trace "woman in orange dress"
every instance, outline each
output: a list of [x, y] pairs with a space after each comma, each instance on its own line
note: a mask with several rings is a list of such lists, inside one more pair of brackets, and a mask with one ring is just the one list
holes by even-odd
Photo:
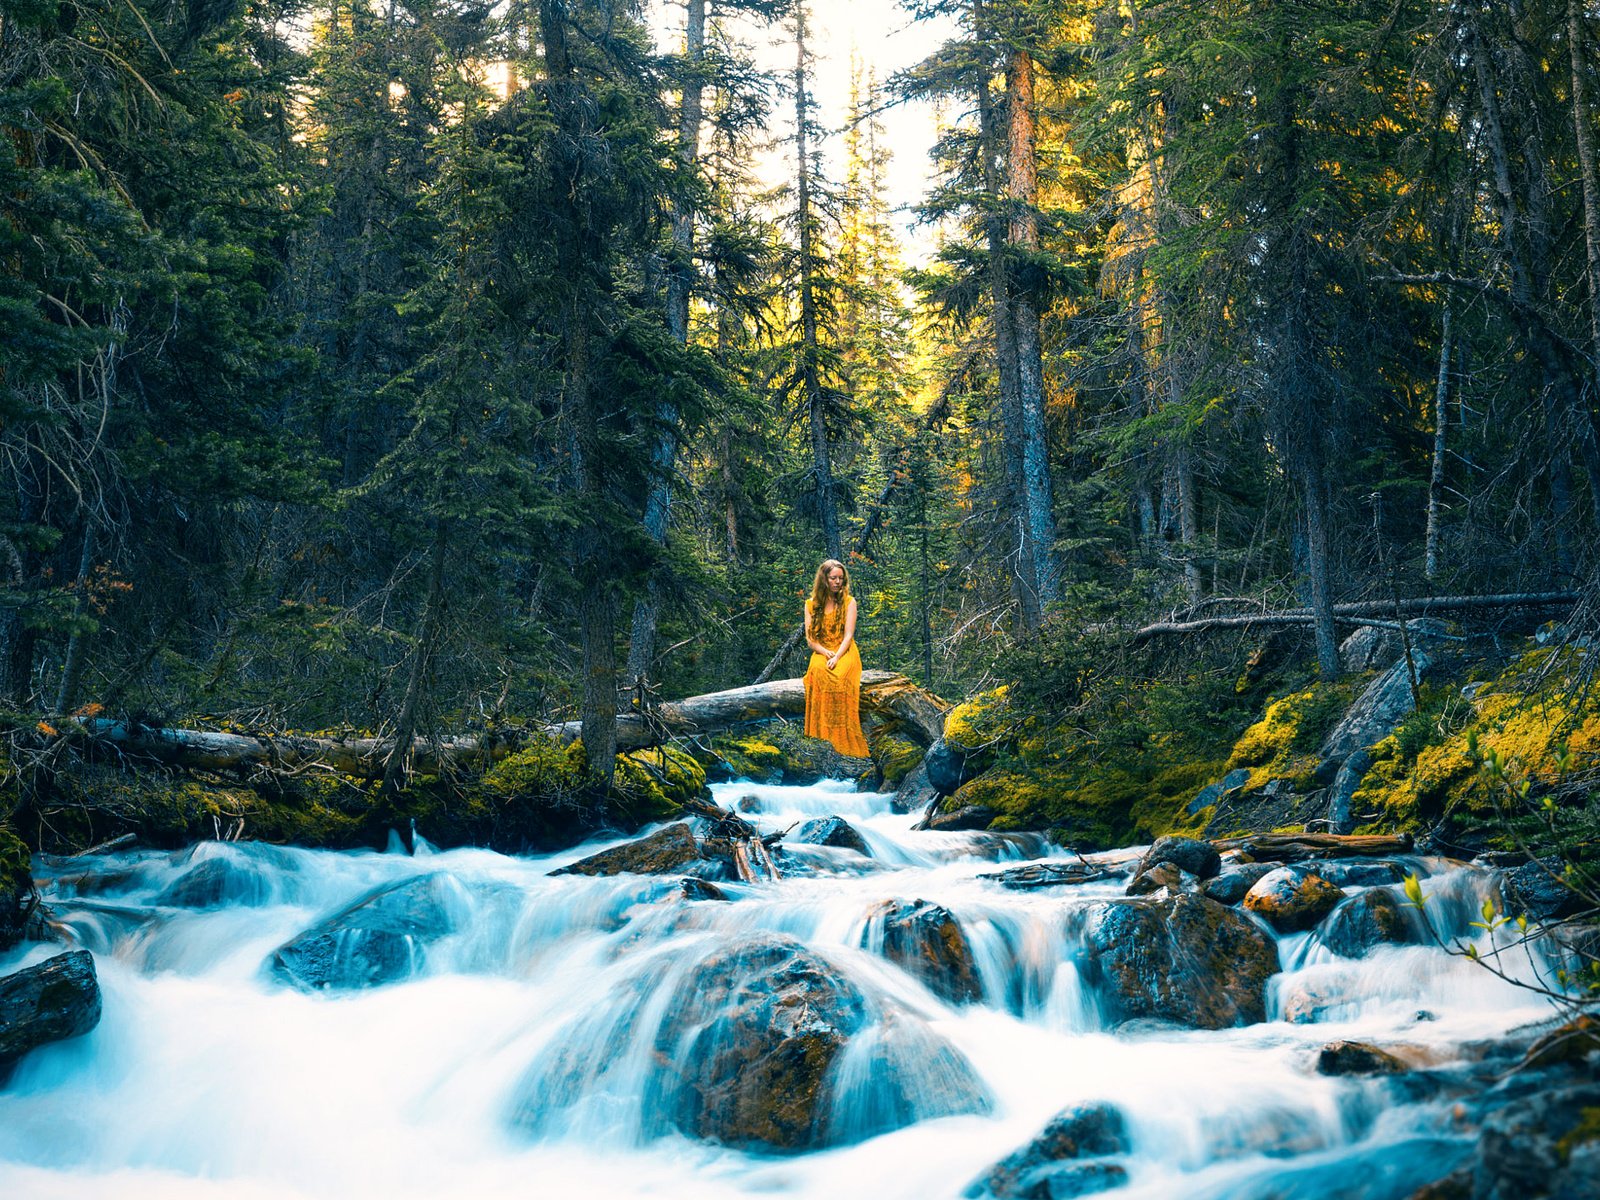
[[870, 753], [861, 729], [859, 714], [859, 691], [863, 665], [854, 638], [857, 616], [857, 601], [850, 595], [848, 573], [840, 562], [830, 559], [823, 561], [815, 574], [812, 593], [804, 609], [805, 632], [812, 654], [805, 678], [805, 735], [828, 740], [842, 755], [864, 758]]

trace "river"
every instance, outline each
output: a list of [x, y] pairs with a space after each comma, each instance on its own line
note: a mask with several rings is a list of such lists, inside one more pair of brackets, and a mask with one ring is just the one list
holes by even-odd
[[[1144, 1024], [1112, 1030], [1075, 964], [1083, 913], [1123, 891], [1123, 881], [1017, 892], [980, 877], [1003, 865], [1069, 856], [1034, 837], [914, 831], [889, 798], [826, 782], [809, 788], [719, 784], [715, 798], [769, 830], [836, 813], [862, 832], [872, 857], [820, 846], [791, 850], [811, 873], [764, 885], [721, 884], [732, 903], [685, 900], [677, 877], [549, 875], [603, 844], [536, 858], [467, 849], [340, 853], [208, 841], [180, 853], [139, 852], [40, 863], [48, 903], [97, 960], [105, 1017], [91, 1035], [34, 1052], [0, 1092], [0, 1196], [24, 1198], [213, 1198], [652, 1197], [692, 1200], [777, 1196], [911, 1200], [952, 1197], [1071, 1105], [1104, 1101], [1122, 1110], [1130, 1140], [1122, 1198], [1401, 1197], [1466, 1151], [1446, 1103], [1408, 1099], [1388, 1081], [1316, 1074], [1316, 1050], [1337, 1038], [1401, 1045], [1414, 1063], [1449, 1062], [1463, 1046], [1547, 1015], [1536, 1000], [1471, 963], [1429, 946], [1381, 946], [1360, 960], [1337, 959], [1308, 932], [1278, 939], [1284, 971], [1270, 982], [1267, 1022], [1211, 1033]], [[653, 1037], [671, 993], [705, 956], [765, 933], [794, 937], [846, 975], [893, 1024], [869, 1053], [843, 1055], [832, 1083], [831, 1129], [848, 1144], [789, 1157], [707, 1145], [672, 1130], [652, 1108], [662, 1064]], [[263, 966], [284, 942], [376, 889], [428, 873], [446, 878], [451, 932], [428, 946], [412, 978], [371, 989], [308, 993], [274, 978]], [[956, 914], [972, 950], [984, 998], [952, 1006], [870, 948], [869, 911], [890, 897], [934, 901]], [[1435, 921], [1463, 932], [1493, 877], [1475, 869], [1416, 859]], [[222, 901], [204, 909], [172, 904], [176, 881], [213, 858], [227, 867]], [[964, 1058], [983, 1103], [950, 1114], [948, 1068]], [[1308, 994], [1334, 998], [1311, 1024], [1282, 1020], [1286, 1007]], [[29, 946], [0, 957], [0, 974], [32, 964], [60, 948]]]

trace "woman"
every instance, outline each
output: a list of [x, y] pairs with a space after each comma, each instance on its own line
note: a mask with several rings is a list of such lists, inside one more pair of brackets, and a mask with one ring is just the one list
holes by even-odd
[[870, 755], [859, 721], [859, 689], [863, 666], [854, 639], [857, 616], [857, 601], [850, 595], [848, 573], [840, 562], [830, 559], [822, 562], [815, 575], [810, 599], [806, 602], [803, 619], [808, 643], [813, 653], [805, 678], [805, 735], [829, 740], [842, 755], [864, 758]]

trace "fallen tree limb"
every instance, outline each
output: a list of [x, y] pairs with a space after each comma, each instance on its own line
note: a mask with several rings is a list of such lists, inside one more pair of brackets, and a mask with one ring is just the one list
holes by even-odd
[[1413, 843], [1410, 835], [1350, 835], [1302, 833], [1298, 834], [1265, 834], [1212, 840], [1211, 844], [1219, 851], [1241, 850], [1258, 862], [1295, 862], [1310, 858], [1322, 858], [1342, 856], [1380, 856], [1412, 853]]
[[[260, 769], [288, 771], [315, 766], [359, 778], [381, 778], [393, 742], [386, 738], [332, 738], [297, 735], [245, 734], [160, 727], [96, 718], [76, 722], [74, 727], [91, 741], [128, 754], [194, 770], [229, 771]], [[804, 715], [804, 685], [802, 679], [788, 679], [665, 703], [642, 715], [637, 710], [618, 714], [618, 751], [644, 748], [676, 737], [714, 735], [753, 722]], [[568, 744], [580, 735], [579, 721], [532, 729], [507, 729], [481, 735], [417, 740], [413, 747], [413, 769], [424, 774], [486, 765], [505, 757], [527, 743], [529, 735], [545, 734]], [[875, 671], [864, 674], [860, 700], [864, 710], [889, 718], [914, 741], [927, 746], [941, 735], [946, 704], [898, 673]]]
[[[1426, 597], [1407, 600], [1346, 603], [1333, 606], [1336, 620], [1344, 624], [1377, 624], [1380, 617], [1429, 615], [1439, 613], [1529, 607], [1556, 607], [1576, 603], [1580, 594], [1574, 591], [1475, 596]], [[1223, 630], [1312, 624], [1314, 617], [1309, 607], [1285, 610], [1211, 617], [1194, 620], [1157, 622], [1134, 631], [1131, 639], [1135, 645], [1157, 637]]]

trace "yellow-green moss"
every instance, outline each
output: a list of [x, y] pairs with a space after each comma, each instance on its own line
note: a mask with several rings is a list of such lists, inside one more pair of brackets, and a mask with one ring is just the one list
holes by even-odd
[[1557, 1142], [1556, 1149], [1561, 1160], [1564, 1164], [1569, 1161], [1574, 1150], [1600, 1138], [1600, 1107], [1585, 1107], [1580, 1110], [1580, 1118], [1577, 1124]]
[[487, 771], [481, 779], [480, 789], [487, 797], [502, 800], [517, 798], [543, 798], [561, 795], [579, 788], [585, 782], [586, 762], [581, 741], [574, 741], [564, 746], [551, 738], [534, 735], [522, 749], [502, 759]]
[[1318, 684], [1270, 703], [1261, 720], [1248, 727], [1236, 742], [1226, 764], [1226, 770], [1247, 769], [1251, 772], [1245, 789], [1260, 788], [1273, 778], [1289, 779], [1299, 786], [1308, 784], [1319, 762], [1316, 752], [1325, 734], [1354, 697], [1354, 686], [1351, 681], [1334, 684]]
[[613, 787], [619, 799], [635, 818], [643, 822], [661, 818], [679, 811], [685, 803], [704, 792], [706, 785], [705, 771], [689, 753], [673, 747], [663, 746], [619, 755], [616, 760]]
[[870, 740], [872, 756], [882, 778], [882, 785], [885, 790], [894, 790], [922, 759], [923, 749], [906, 739], [886, 734], [879, 734]]
[[950, 745], [968, 751], [998, 744], [1012, 735], [1013, 715], [1009, 707], [1008, 688], [1001, 687], [980, 694], [952, 709], [947, 716], [944, 728], [944, 738]]
[[711, 743], [712, 752], [722, 760], [734, 777], [762, 781], [781, 771], [784, 764], [784, 751], [766, 737], [754, 734], [748, 735], [729, 734], [714, 738]]

